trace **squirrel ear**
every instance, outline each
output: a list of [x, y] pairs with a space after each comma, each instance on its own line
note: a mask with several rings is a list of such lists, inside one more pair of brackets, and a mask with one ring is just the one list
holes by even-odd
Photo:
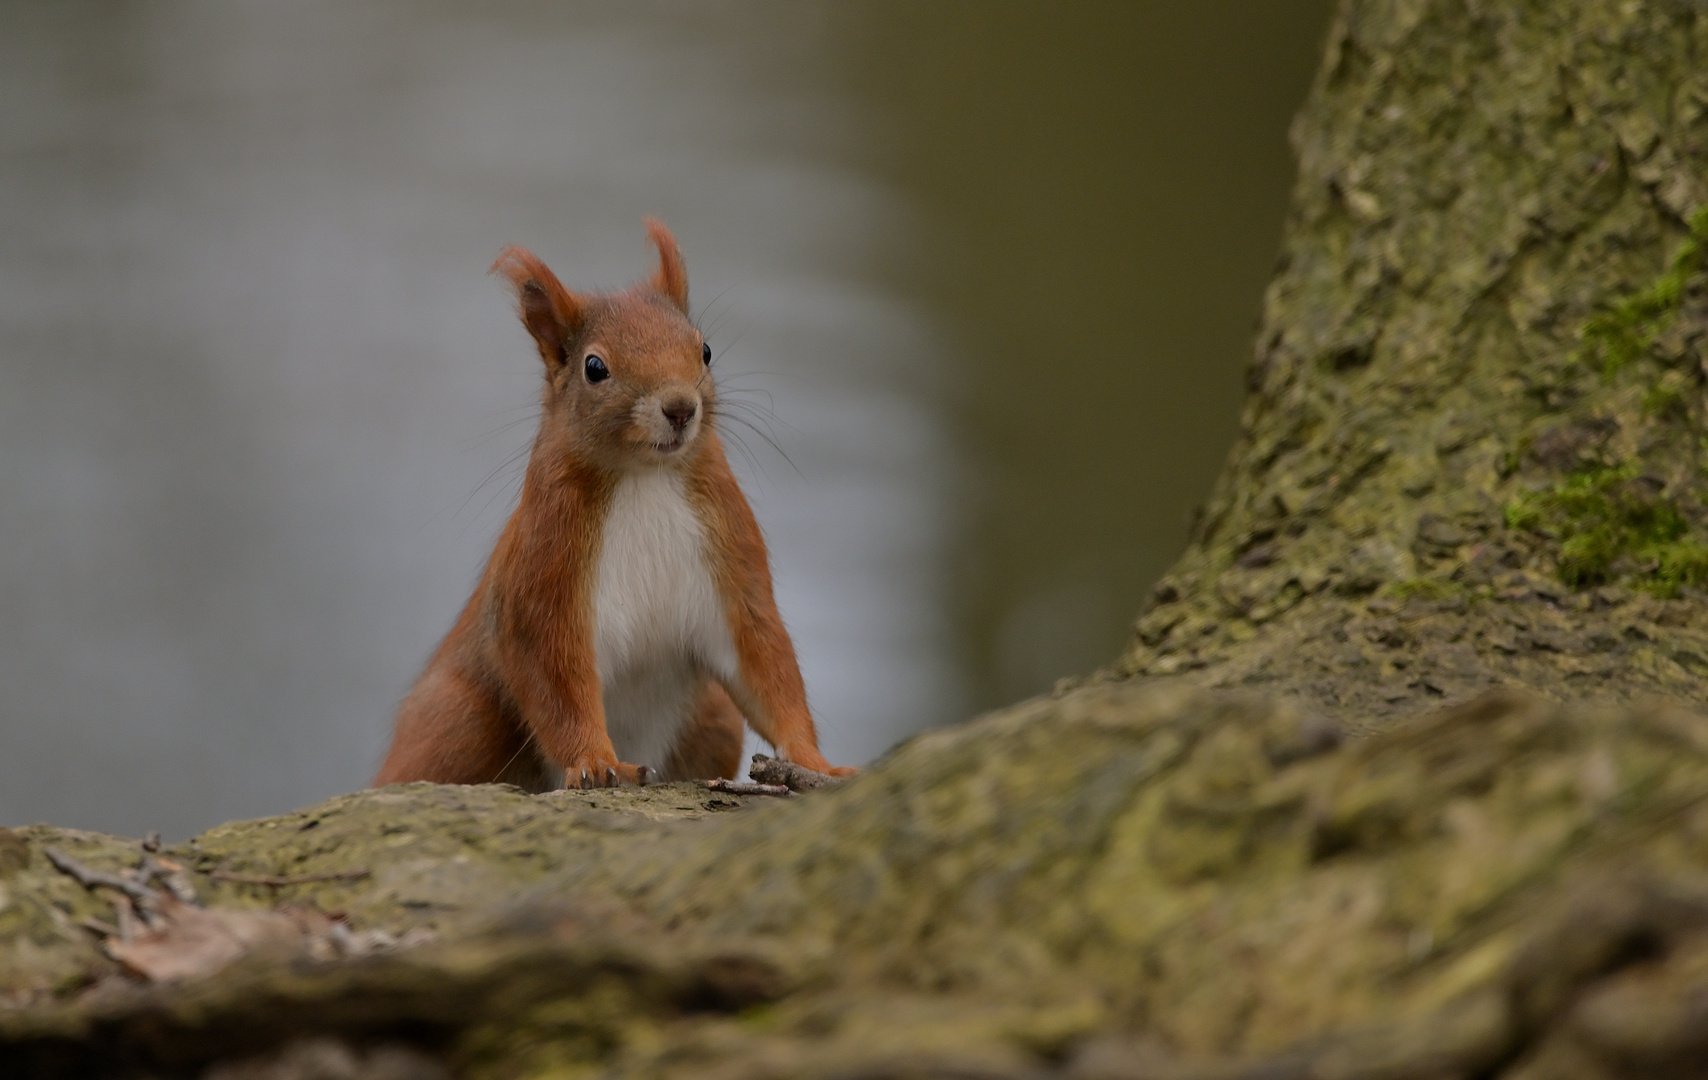
[[644, 219], [649, 237], [658, 250], [660, 257], [660, 267], [649, 284], [652, 289], [670, 298], [684, 315], [688, 314], [688, 290], [685, 264], [674, 237], [662, 222], [651, 216]]
[[488, 271], [502, 276], [516, 292], [521, 319], [538, 346], [543, 360], [551, 367], [567, 360], [565, 351], [573, 334], [579, 329], [583, 315], [583, 305], [580, 299], [565, 289], [549, 268], [532, 253], [518, 246], [510, 246], [504, 250]]

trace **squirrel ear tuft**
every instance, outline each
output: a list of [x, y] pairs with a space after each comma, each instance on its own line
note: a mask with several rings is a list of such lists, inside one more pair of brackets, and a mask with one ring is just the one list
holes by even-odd
[[658, 250], [660, 257], [660, 266], [650, 283], [650, 287], [671, 299], [684, 315], [688, 314], [688, 289], [685, 263], [673, 236], [664, 224], [656, 218], [648, 217], [644, 219], [649, 237]]
[[565, 352], [571, 337], [580, 328], [584, 306], [578, 297], [566, 290], [548, 267], [532, 253], [518, 246], [510, 246], [504, 250], [488, 271], [502, 277], [516, 291], [521, 319], [538, 346], [543, 360], [551, 367], [567, 360]]

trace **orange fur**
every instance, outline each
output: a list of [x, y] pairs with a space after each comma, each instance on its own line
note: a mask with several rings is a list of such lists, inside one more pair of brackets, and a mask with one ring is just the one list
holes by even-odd
[[[704, 340], [688, 319], [686, 268], [674, 240], [663, 224], [648, 218], [647, 230], [659, 253], [660, 267], [650, 280], [623, 293], [584, 296], [569, 292], [540, 260], [522, 248], [506, 248], [492, 268], [516, 291], [520, 315], [546, 365], [542, 417], [518, 503], [470, 600], [398, 711], [392, 746], [373, 784], [416, 780], [469, 783], [505, 780], [538, 791], [562, 777], [572, 785], [638, 781], [638, 765], [619, 761], [608, 731], [595, 646], [594, 587], [607, 512], [620, 479], [646, 469], [676, 469], [705, 540], [704, 559], [734, 648], [735, 670], [721, 675], [709, 670], [667, 760], [652, 767], [667, 778], [733, 774], [739, 766], [742, 717], [788, 761], [834, 773], [821, 755], [792, 644], [775, 607], [763, 535], [728, 465], [715, 427], [715, 388], [701, 358]], [[585, 378], [588, 355], [607, 361], [612, 376], [594, 383]]]

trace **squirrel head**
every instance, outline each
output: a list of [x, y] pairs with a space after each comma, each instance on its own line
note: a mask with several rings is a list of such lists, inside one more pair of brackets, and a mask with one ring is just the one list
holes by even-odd
[[685, 264], [673, 236], [661, 222], [648, 217], [646, 229], [659, 254], [660, 266], [651, 278], [619, 293], [575, 294], [566, 289], [540, 259], [521, 247], [508, 247], [491, 268], [515, 289], [521, 319], [537, 346], [546, 370], [540, 441], [535, 449], [607, 470], [673, 465], [687, 460], [705, 441], [715, 396], [710, 370], [711, 348], [689, 318]]

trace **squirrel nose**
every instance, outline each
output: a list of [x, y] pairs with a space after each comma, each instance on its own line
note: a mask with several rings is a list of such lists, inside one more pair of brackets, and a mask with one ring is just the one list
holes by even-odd
[[698, 410], [698, 402], [687, 398], [677, 398], [661, 404], [661, 411], [676, 432], [681, 433], [696, 417]]

